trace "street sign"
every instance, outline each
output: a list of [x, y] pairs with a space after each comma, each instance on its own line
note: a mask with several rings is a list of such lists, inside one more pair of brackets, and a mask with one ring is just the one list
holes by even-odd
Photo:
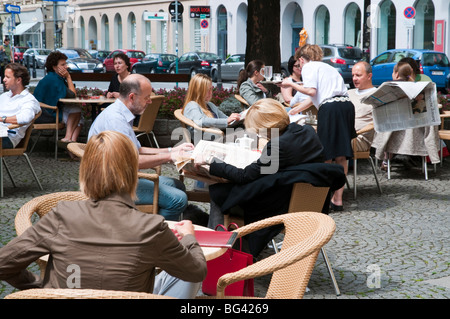
[[173, 16], [177, 15], [176, 14], [176, 10], [177, 6], [178, 3], [178, 16], [181, 16], [184, 11], [184, 8], [181, 2], [179, 1], [174, 1], [170, 3], [169, 8], [169, 13]]
[[405, 18], [410, 19], [414, 19], [416, 14], [416, 11], [414, 7], [407, 7], [406, 9], [405, 7], [404, 14]]
[[144, 12], [144, 21], [155, 21], [153, 20], [162, 21], [168, 21], [168, 16], [167, 12]]
[[5, 11], [9, 13], [11, 13], [20, 14], [21, 10], [21, 7], [16, 5], [5, 4]]
[[207, 29], [209, 25], [209, 22], [206, 20], [201, 20], [200, 25], [202, 29]]

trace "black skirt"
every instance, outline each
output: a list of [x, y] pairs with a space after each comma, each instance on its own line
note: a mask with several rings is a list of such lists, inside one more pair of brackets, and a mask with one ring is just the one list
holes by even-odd
[[328, 102], [321, 105], [318, 112], [318, 120], [317, 133], [324, 148], [324, 156], [325, 160], [332, 160], [338, 157], [344, 156], [348, 159], [352, 159], [353, 155], [351, 140], [356, 137], [355, 124], [355, 111], [353, 103], [347, 100], [341, 101], [337, 100], [337, 101]]

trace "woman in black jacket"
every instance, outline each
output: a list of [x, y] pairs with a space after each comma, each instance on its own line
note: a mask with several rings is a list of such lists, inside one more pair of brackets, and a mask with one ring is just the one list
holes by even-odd
[[[216, 176], [224, 178], [235, 184], [246, 184], [289, 167], [305, 163], [318, 163], [323, 162], [322, 152], [323, 148], [314, 128], [308, 125], [302, 126], [295, 123], [291, 123], [288, 115], [282, 104], [273, 99], [262, 99], [254, 104], [249, 110], [245, 118], [245, 124], [246, 130], [255, 132], [261, 138], [266, 138], [268, 142], [262, 151], [260, 159], [253, 163], [242, 169], [223, 162], [216, 158], [208, 159], [204, 160], [209, 166], [210, 174]], [[209, 226], [213, 228], [218, 224], [223, 223], [223, 214], [212, 201], [211, 206]]]

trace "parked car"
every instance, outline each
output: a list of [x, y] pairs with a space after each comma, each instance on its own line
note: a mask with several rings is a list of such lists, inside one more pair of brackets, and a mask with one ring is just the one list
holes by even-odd
[[105, 58], [104, 62], [103, 62], [105, 66], [106, 72], [114, 72], [114, 56], [121, 52], [125, 53], [130, 59], [131, 68], [135, 63], [143, 61], [141, 60], [146, 56], [145, 52], [138, 50], [119, 49], [113, 51]]
[[160, 74], [163, 73], [167, 73], [172, 62], [176, 61], [177, 56], [172, 54], [163, 54], [156, 53], [147, 55], [143, 58], [141, 62], [137, 62], [133, 65], [131, 73], [149, 74], [158, 73]]
[[[217, 55], [213, 53], [203, 52], [189, 52], [184, 54], [179, 58], [178, 65], [178, 73], [183, 74], [190, 74], [192, 78], [195, 74], [200, 73], [206, 74], [210, 76], [211, 72], [212, 64], [216, 63], [220, 59]], [[170, 65], [169, 70], [170, 73], [176, 73], [176, 61]]]
[[14, 58], [15, 62], [19, 63], [23, 63], [23, 56], [24, 52], [30, 47], [19, 46], [15, 46], [17, 47], [14, 47]]
[[430, 77], [434, 83], [436, 83], [437, 88], [441, 90], [449, 87], [450, 69], [449, 60], [445, 53], [431, 50], [411, 49], [391, 49], [380, 54], [373, 59], [371, 61], [373, 76], [372, 78], [373, 84], [377, 86], [386, 81], [392, 81], [392, 75], [394, 66], [404, 57], [411, 57], [419, 63], [419, 66], [422, 73]]
[[69, 72], [76, 73], [100, 73], [104, 72], [104, 68], [103, 64], [99, 60], [95, 59], [91, 56], [87, 50], [79, 48], [59, 48], [57, 50], [63, 53], [68, 57], [67, 62], [69, 68]]
[[103, 50], [98, 50], [100, 51], [94, 50], [90, 50], [88, 51], [92, 56], [92, 57], [102, 62], [104, 62], [105, 58], [111, 53], [111, 51]]
[[40, 48], [28, 48], [23, 54], [24, 62], [27, 63], [27, 59], [29, 59], [29, 62], [31, 66], [32, 64], [32, 58], [34, 57], [36, 61], [36, 68], [44, 68], [47, 57], [52, 51], [52, 50]]
[[[245, 54], [235, 54], [227, 58], [221, 65], [221, 80], [237, 81], [238, 78], [241, 71], [245, 69]], [[211, 76], [214, 82], [218, 81], [217, 80], [218, 72], [218, 64], [213, 64], [211, 70]]]
[[330, 65], [336, 69], [340, 73], [344, 80], [344, 82], [354, 88], [352, 77], [352, 69], [354, 65], [358, 62], [362, 60], [362, 51], [360, 48], [348, 45], [330, 44], [328, 45], [319, 45], [322, 49], [323, 53], [323, 57], [322, 61]]

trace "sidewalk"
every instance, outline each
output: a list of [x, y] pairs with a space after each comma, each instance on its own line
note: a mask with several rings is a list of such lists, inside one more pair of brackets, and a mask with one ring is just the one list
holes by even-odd
[[[344, 212], [331, 214], [337, 225], [335, 235], [325, 247], [341, 292], [341, 296], [336, 297], [332, 283], [320, 253], [308, 286], [311, 290], [304, 295], [306, 299], [450, 299], [450, 250], [448, 249], [450, 240], [450, 161], [449, 157], [442, 168], [438, 165], [436, 174], [429, 164], [429, 180], [425, 182], [423, 173], [417, 167], [407, 170], [400, 164], [394, 164], [392, 171], [392, 180], [387, 180], [386, 173], [378, 172], [383, 192], [380, 197], [368, 163], [359, 160], [358, 199], [353, 201], [353, 192], [347, 189], [344, 194]], [[67, 157], [61, 154], [59, 161], [54, 161], [50, 143], [47, 153], [32, 153], [30, 159], [44, 188], [43, 193], [39, 190], [23, 158], [8, 158], [7, 161], [18, 186], [15, 190], [8, 177], [3, 176], [5, 197], [0, 200], [0, 237], [2, 246], [15, 237], [14, 217], [21, 206], [34, 197], [47, 193], [74, 190], [78, 190], [78, 162], [67, 161]], [[258, 296], [264, 296], [271, 276], [266, 276], [255, 281], [255, 291]], [[0, 282], [0, 299], [12, 292], [13, 288], [4, 282]], [[163, 175], [176, 177], [176, 173], [172, 165], [164, 165]], [[272, 250], [266, 249], [263, 254], [272, 254]], [[353, 185], [351, 173], [348, 181]]]

